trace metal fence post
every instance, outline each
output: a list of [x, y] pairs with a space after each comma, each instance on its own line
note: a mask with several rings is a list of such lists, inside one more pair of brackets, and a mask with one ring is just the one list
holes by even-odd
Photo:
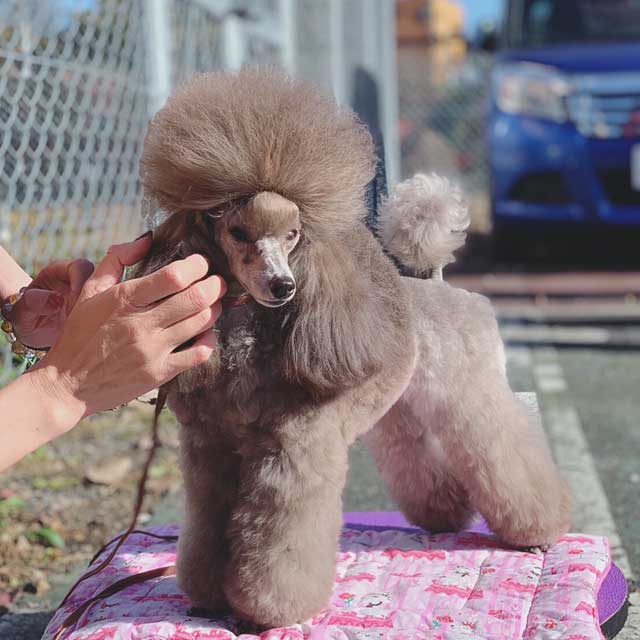
[[345, 70], [344, 23], [344, 16], [342, 0], [329, 0], [330, 53], [331, 83], [336, 100], [340, 103], [347, 103], [347, 98], [346, 93]]
[[387, 176], [390, 189], [400, 178], [400, 156], [398, 102], [398, 77], [396, 27], [395, 20], [395, 0], [376, 0], [375, 5], [378, 15], [378, 26], [380, 54], [379, 69], [382, 132], [384, 139]]
[[361, 0], [360, 6], [360, 10], [362, 25], [362, 60], [363, 64], [367, 70], [374, 74], [379, 73], [379, 54], [380, 48], [378, 23], [379, 17], [376, 11], [371, 11], [371, 6], [366, 4], [366, 0]]
[[147, 42], [147, 51], [149, 86], [149, 105], [150, 117], [158, 111], [164, 104], [171, 91], [172, 78], [171, 59], [171, 21], [170, 14], [172, 0], [145, 0], [144, 12], [145, 16], [145, 35]]
[[244, 60], [244, 39], [242, 19], [232, 13], [230, 13], [223, 17], [222, 27], [222, 31], [224, 58], [224, 65], [227, 70], [236, 71], [242, 67]]
[[19, 23], [20, 43], [21, 52], [24, 57], [21, 69], [21, 76], [29, 79], [32, 75], [32, 63], [34, 43], [33, 39], [32, 26], [33, 16], [37, 9], [30, 0], [24, 0], [18, 4], [17, 10], [20, 17]]
[[280, 17], [281, 31], [281, 58], [284, 68], [291, 74], [296, 73], [296, 49], [297, 45], [296, 30], [296, 13], [295, 0], [279, 0], [278, 8]]

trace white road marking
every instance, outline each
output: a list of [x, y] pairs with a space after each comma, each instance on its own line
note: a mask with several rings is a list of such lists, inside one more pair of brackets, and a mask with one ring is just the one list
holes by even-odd
[[554, 396], [545, 404], [545, 387], [551, 379], [554, 384], [561, 382], [566, 391], [568, 387], [556, 349], [552, 347], [534, 349], [532, 356], [534, 380], [541, 394], [540, 402], [543, 408], [543, 422], [548, 434], [555, 457], [560, 467], [571, 486], [574, 496], [574, 529], [588, 534], [608, 536], [610, 542], [614, 559], [616, 563], [627, 577], [632, 578], [628, 557], [622, 545], [618, 531], [577, 411], [571, 404], [568, 397]]
[[538, 390], [543, 393], [561, 393], [566, 392], [568, 388], [564, 376], [563, 372], [559, 363], [549, 362], [540, 362], [534, 364], [532, 369], [535, 383]]
[[611, 342], [612, 332], [606, 329], [590, 327], [572, 327], [525, 325], [505, 325], [500, 328], [504, 341], [548, 343], [561, 342], [567, 344], [599, 345]]
[[537, 380], [537, 386], [540, 392], [545, 393], [562, 393], [567, 391], [567, 386], [566, 381], [562, 378], [558, 378], [542, 377]]
[[558, 362], [544, 362], [536, 364], [534, 370], [534, 374], [536, 377], [545, 378], [551, 377], [558, 378], [558, 377], [563, 378], [563, 372], [561, 367]]
[[531, 351], [529, 347], [511, 346], [506, 349], [507, 361], [518, 367], [530, 367], [532, 359], [531, 356]]

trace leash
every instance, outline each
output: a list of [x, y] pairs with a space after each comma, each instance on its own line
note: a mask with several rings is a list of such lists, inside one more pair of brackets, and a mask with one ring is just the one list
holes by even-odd
[[54, 640], [61, 640], [62, 634], [69, 630], [94, 603], [121, 591], [132, 585], [144, 582], [158, 577], [171, 576], [176, 574], [176, 569], [175, 565], [169, 565], [140, 573], [131, 575], [117, 581], [94, 596], [84, 602], [69, 615], [64, 621], [54, 637]]
[[[150, 467], [156, 452], [161, 444], [158, 434], [158, 424], [160, 414], [166, 403], [167, 392], [162, 386], [158, 391], [152, 426], [152, 445], [144, 465], [138, 485], [133, 516], [127, 530], [122, 534], [112, 540], [99, 551], [98, 555], [115, 541], [116, 543], [107, 557], [96, 567], [84, 575], [75, 582], [63, 600], [60, 606], [64, 606], [80, 584], [89, 578], [103, 571], [111, 562], [125, 541], [134, 533], [141, 533], [174, 540], [176, 536], [159, 536], [137, 530], [136, 525], [142, 506]], [[153, 570], [131, 576], [116, 582], [85, 602], [77, 608], [65, 619], [52, 640], [61, 640], [63, 634], [76, 622], [89, 607], [97, 601], [120, 591], [130, 585], [164, 575], [175, 575], [175, 565]], [[93, 562], [98, 556], [94, 556]]]

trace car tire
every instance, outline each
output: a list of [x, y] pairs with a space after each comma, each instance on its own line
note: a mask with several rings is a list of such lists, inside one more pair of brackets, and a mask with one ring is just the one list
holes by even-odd
[[494, 218], [492, 229], [492, 257], [495, 262], [509, 262], [518, 261], [523, 258], [522, 243], [523, 239], [522, 235], [515, 226], [498, 219]]

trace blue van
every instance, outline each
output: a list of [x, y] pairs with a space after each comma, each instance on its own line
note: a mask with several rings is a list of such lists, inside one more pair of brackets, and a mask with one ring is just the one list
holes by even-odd
[[494, 229], [498, 242], [524, 230], [596, 228], [640, 229], [640, 0], [507, 0], [503, 28], [493, 69], [489, 134], [489, 155]]

